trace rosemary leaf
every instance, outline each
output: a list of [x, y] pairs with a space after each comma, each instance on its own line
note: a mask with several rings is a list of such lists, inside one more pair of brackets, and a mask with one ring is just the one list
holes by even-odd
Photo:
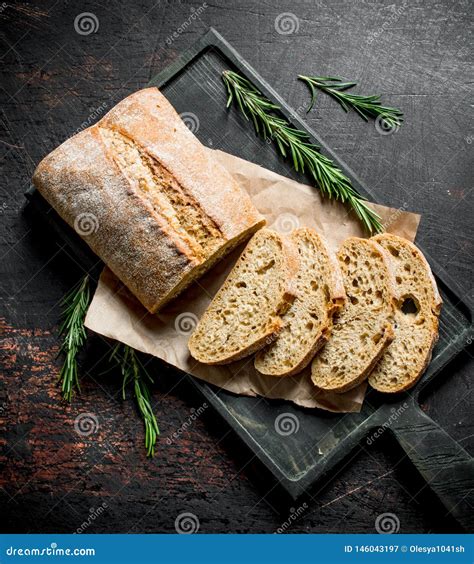
[[251, 119], [257, 134], [262, 136], [264, 140], [270, 138], [276, 145], [281, 155], [285, 158], [291, 158], [296, 171], [303, 173], [308, 170], [324, 196], [340, 201], [350, 207], [362, 223], [367, 232], [371, 234], [383, 231], [379, 215], [368, 206], [365, 199], [356, 190], [352, 185], [350, 179], [327, 157], [321, 154], [318, 146], [312, 143], [307, 133], [295, 128], [284, 118], [277, 115], [280, 107], [269, 100], [248, 80], [235, 72], [227, 70], [221, 74], [228, 93], [227, 108], [235, 99], [239, 108], [247, 120]]
[[298, 78], [307, 84], [311, 93], [311, 100], [310, 105], [307, 111], [309, 112], [314, 105], [316, 93], [316, 89], [323, 91], [337, 100], [342, 107], [347, 112], [350, 108], [354, 109], [366, 122], [370, 118], [380, 119], [385, 128], [394, 130], [399, 128], [403, 120], [403, 113], [397, 108], [381, 105], [380, 95], [375, 95], [365, 96], [347, 93], [344, 91], [357, 85], [355, 82], [342, 82], [341, 78], [333, 77], [319, 77], [299, 75]]
[[77, 354], [82, 347], [86, 339], [86, 333], [83, 322], [89, 305], [90, 299], [89, 278], [87, 274], [63, 299], [62, 303], [63, 309], [60, 330], [60, 334], [64, 337], [58, 354], [65, 353], [65, 359], [60, 372], [59, 380], [61, 383], [62, 397], [70, 403], [75, 389], [80, 393], [80, 388], [78, 376]]
[[148, 457], [154, 457], [156, 440], [160, 433], [156, 419], [151, 406], [151, 395], [148, 386], [148, 382], [154, 382], [144, 366], [139, 359], [136, 351], [129, 346], [118, 343], [111, 352], [110, 359], [115, 361], [120, 368], [123, 379], [122, 382], [122, 396], [124, 400], [126, 396], [126, 388], [130, 386], [133, 387], [134, 395], [137, 405], [138, 410], [143, 420], [145, 428], [145, 448]]

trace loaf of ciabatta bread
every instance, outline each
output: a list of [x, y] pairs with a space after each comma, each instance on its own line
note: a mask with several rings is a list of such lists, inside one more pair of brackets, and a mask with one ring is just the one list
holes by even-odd
[[155, 312], [180, 292], [238, 244], [246, 240], [265, 223], [247, 195], [186, 126], [169, 102], [156, 88], [146, 88], [124, 99], [96, 124], [72, 137], [43, 159], [34, 173], [33, 182], [40, 192], [61, 217], [81, 235], [91, 248], [110, 268], [150, 312]]
[[226, 364], [252, 354], [270, 342], [283, 327], [282, 316], [295, 298], [294, 281], [298, 268], [298, 255], [292, 243], [283, 236], [269, 229], [262, 229], [256, 233], [249, 242], [221, 287], [202, 316], [188, 343], [191, 355], [198, 361], [208, 364]]
[[295, 287], [296, 299], [282, 318], [284, 326], [275, 341], [257, 353], [255, 360], [255, 367], [260, 373], [276, 376], [288, 376], [296, 374], [306, 367], [320, 348], [325, 344], [331, 333], [333, 316], [340, 308], [344, 302], [345, 294], [338, 263], [324, 240], [314, 229], [303, 228], [292, 231], [291, 238], [299, 254], [299, 268], [296, 278]]
[[345, 304], [335, 318], [331, 338], [312, 362], [312, 379], [314, 384], [321, 389], [340, 393], [349, 390], [365, 380], [385, 350], [393, 339], [393, 330], [392, 321], [394, 310], [395, 294], [393, 274], [383, 248], [372, 240], [351, 237], [345, 240], [338, 251], [337, 256], [343, 277], [346, 296]]
[[376, 365], [369, 377], [369, 384], [379, 391], [393, 393], [407, 390], [417, 382], [430, 362], [433, 348], [438, 338], [438, 321], [442, 305], [442, 301], [429, 265], [422, 253], [414, 244], [400, 237], [389, 234], [383, 234], [372, 238], [386, 250], [395, 275], [397, 297], [394, 318], [394, 328], [395, 338]]

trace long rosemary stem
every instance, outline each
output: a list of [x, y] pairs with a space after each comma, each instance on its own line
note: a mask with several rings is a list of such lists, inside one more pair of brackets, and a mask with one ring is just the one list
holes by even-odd
[[384, 231], [378, 214], [367, 205], [365, 198], [360, 195], [352, 185], [350, 180], [334, 163], [331, 159], [321, 154], [319, 147], [311, 142], [308, 134], [304, 131], [296, 129], [284, 118], [277, 114], [281, 108], [269, 100], [249, 81], [235, 72], [226, 69], [222, 76], [228, 92], [227, 108], [234, 101], [247, 120], [252, 120], [256, 133], [266, 140], [270, 138], [276, 145], [278, 150], [283, 157], [291, 160], [296, 170], [302, 173], [308, 171], [324, 196], [338, 200], [348, 205], [363, 224], [366, 230], [371, 233]]

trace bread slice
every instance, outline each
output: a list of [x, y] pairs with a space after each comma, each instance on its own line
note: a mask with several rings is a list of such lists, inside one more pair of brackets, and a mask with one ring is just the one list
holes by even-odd
[[394, 310], [395, 293], [393, 276], [384, 249], [371, 240], [352, 237], [344, 241], [338, 252], [337, 257], [341, 268], [347, 299], [341, 311], [335, 316], [332, 335], [328, 342], [314, 359], [312, 365], [312, 380], [318, 388], [339, 393], [349, 390], [365, 380], [393, 338], [393, 329], [391, 321]]
[[430, 362], [433, 348], [438, 338], [438, 320], [442, 304], [438, 289], [429, 265], [422, 253], [414, 244], [400, 237], [388, 233], [372, 238], [388, 252], [395, 276], [397, 297], [394, 320], [395, 338], [374, 369], [369, 377], [369, 384], [379, 391], [393, 393], [407, 390], [417, 382]]
[[276, 376], [288, 376], [298, 373], [306, 367], [319, 349], [325, 344], [331, 332], [333, 315], [342, 306], [345, 296], [343, 284], [338, 264], [334, 256], [328, 249], [325, 242], [312, 228], [301, 228], [292, 232], [291, 238], [298, 251], [300, 263], [295, 285], [296, 295], [295, 300], [283, 317], [284, 326], [275, 341], [256, 355], [255, 366], [258, 371], [264, 374]]
[[198, 361], [208, 364], [226, 364], [254, 353], [274, 338], [283, 326], [281, 315], [285, 313], [295, 297], [293, 286], [298, 267], [298, 258], [296, 250], [290, 240], [269, 229], [262, 229], [254, 235], [203, 315], [190, 339], [188, 346], [192, 356]]

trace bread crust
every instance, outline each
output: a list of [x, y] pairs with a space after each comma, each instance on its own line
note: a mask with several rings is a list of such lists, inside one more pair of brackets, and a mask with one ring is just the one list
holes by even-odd
[[[42, 160], [33, 176], [33, 182], [41, 194], [66, 222], [78, 232], [94, 251], [150, 312], [154, 313], [238, 244], [244, 241], [265, 224], [265, 220], [254, 207], [248, 195], [187, 128], [171, 105], [156, 87], [136, 92], [119, 103], [97, 123], [69, 139]], [[159, 167], [172, 175], [202, 213], [212, 221], [218, 229], [222, 243], [216, 251], [203, 256], [197, 256], [192, 247], [152, 205], [123, 172], [117, 163], [114, 152], [105, 142], [101, 133], [102, 129], [118, 131], [128, 137]], [[85, 232], [77, 227], [81, 217], [89, 218], [95, 228]]]
[[[408, 382], [393, 389], [389, 389], [376, 384], [369, 376], [369, 383], [372, 387], [380, 392], [394, 394], [406, 391], [413, 387], [419, 380], [430, 364], [434, 347], [438, 341], [439, 335], [439, 317], [443, 303], [436, 282], [429, 264], [422, 252], [411, 242], [401, 237], [389, 233], [385, 233], [372, 237], [375, 241], [379, 242], [384, 240], [393, 242], [409, 248], [416, 256], [424, 266], [432, 287], [433, 295], [431, 310], [432, 315], [430, 320], [431, 330], [431, 341], [426, 353], [425, 359], [422, 365], [418, 371], [414, 373]], [[402, 300], [404, 293], [397, 289], [397, 299]], [[387, 252], [388, 259], [392, 264], [393, 262]]]

